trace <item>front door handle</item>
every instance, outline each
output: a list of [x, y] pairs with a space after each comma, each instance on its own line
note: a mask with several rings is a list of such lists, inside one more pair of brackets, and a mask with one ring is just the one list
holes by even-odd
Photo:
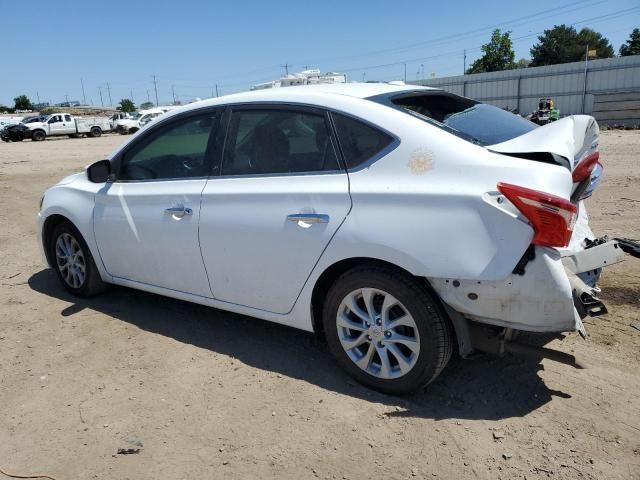
[[329, 215], [323, 214], [315, 214], [291, 214], [286, 217], [288, 221], [295, 222], [295, 223], [302, 222], [311, 224], [314, 223], [329, 223]]
[[187, 208], [183, 206], [175, 206], [177, 207], [172, 207], [165, 209], [164, 213], [167, 215], [171, 215], [178, 218], [181, 218], [185, 216], [189, 216], [193, 215], [193, 211], [191, 208]]

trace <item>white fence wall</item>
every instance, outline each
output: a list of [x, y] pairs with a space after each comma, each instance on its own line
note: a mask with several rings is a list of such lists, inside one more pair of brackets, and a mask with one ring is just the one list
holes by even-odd
[[[528, 114], [537, 108], [539, 97], [552, 97], [562, 116], [581, 113], [592, 114], [595, 95], [629, 92], [640, 92], [640, 55], [616, 58], [593, 60], [588, 62], [585, 75], [585, 63], [581, 62], [487, 73], [438, 78], [408, 82], [413, 84], [437, 87], [453, 93], [495, 105], [502, 108], [515, 109], [522, 114]], [[622, 123], [626, 123], [637, 119], [621, 119]]]

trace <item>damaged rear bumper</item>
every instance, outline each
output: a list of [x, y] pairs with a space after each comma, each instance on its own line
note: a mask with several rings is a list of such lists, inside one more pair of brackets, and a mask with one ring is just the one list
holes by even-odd
[[534, 332], [548, 332], [585, 331], [581, 320], [584, 316], [605, 313], [604, 305], [596, 298], [597, 288], [593, 285], [588, 285], [583, 279], [585, 273], [597, 271], [601, 268], [622, 261], [624, 254], [616, 241], [608, 241], [580, 251], [563, 254], [552, 248], [536, 247], [525, 266], [501, 281], [484, 281], [438, 278], [429, 278], [430, 284], [448, 306], [469, 320], [489, 325]]

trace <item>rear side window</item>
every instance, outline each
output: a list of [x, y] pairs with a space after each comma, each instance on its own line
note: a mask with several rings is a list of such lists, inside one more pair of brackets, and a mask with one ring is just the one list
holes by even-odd
[[344, 155], [346, 164], [348, 169], [356, 168], [361, 165], [372, 159], [393, 142], [393, 137], [368, 124], [350, 117], [341, 114], [331, 113], [337, 131], [338, 139]]
[[339, 169], [338, 160], [324, 114], [293, 110], [261, 109], [251, 110], [243, 109], [232, 112], [225, 149], [222, 168], [222, 175], [284, 174], [308, 172], [334, 171]]
[[71, 120], [71, 116], [69, 115], [65, 115], [64, 117], [66, 122], [70, 122]]

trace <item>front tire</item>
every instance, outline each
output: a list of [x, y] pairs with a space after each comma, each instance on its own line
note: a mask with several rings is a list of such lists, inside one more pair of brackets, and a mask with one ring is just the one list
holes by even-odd
[[35, 141], [44, 141], [46, 137], [46, 135], [44, 131], [40, 130], [37, 130], [33, 132], [32, 136], [32, 140]]
[[451, 357], [453, 345], [453, 335], [450, 323], [437, 299], [425, 283], [405, 273], [386, 266], [372, 264], [357, 267], [345, 273], [336, 281], [327, 294], [323, 310], [323, 325], [329, 348], [342, 367], [359, 382], [380, 392], [397, 395], [408, 393], [432, 382], [444, 368]]
[[91, 297], [105, 290], [108, 286], [101, 278], [90, 251], [80, 232], [69, 222], [64, 221], [56, 225], [49, 239], [48, 249], [50, 262], [55, 270], [58, 278], [66, 290], [75, 296], [82, 297]]

